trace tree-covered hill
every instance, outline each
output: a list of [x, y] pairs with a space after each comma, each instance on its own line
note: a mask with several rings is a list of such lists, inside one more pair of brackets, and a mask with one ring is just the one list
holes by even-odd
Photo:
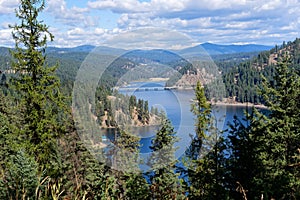
[[262, 84], [263, 77], [267, 79], [269, 83], [273, 83], [274, 71], [275, 73], [274, 67], [283, 57], [286, 54], [288, 54], [291, 60], [292, 65], [288, 67], [295, 69], [299, 75], [300, 61], [300, 39], [297, 38], [295, 41], [286, 43], [285, 42], [280, 46], [276, 46], [269, 51], [265, 51], [261, 52], [256, 56], [244, 62], [240, 63], [231, 63], [231, 62], [220, 64], [224, 72], [223, 77], [226, 89], [226, 95], [228, 98], [232, 98], [239, 102], [264, 103], [260, 91]]

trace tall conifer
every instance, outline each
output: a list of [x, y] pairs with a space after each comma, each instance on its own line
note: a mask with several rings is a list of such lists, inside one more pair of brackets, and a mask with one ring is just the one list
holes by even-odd
[[282, 60], [275, 67], [276, 74], [274, 78], [274, 82], [270, 82], [264, 81], [263, 96], [270, 110], [269, 116], [263, 115], [257, 112], [257, 119], [252, 125], [251, 123], [252, 129], [251, 139], [255, 144], [255, 155], [260, 164], [260, 173], [255, 176], [255, 181], [257, 188], [261, 188], [261, 193], [268, 199], [272, 198], [279, 199], [298, 199], [300, 196], [300, 181], [299, 164], [297, 159], [299, 155], [300, 136], [299, 115], [300, 109], [299, 105], [300, 87], [300, 78], [291, 65], [291, 61], [289, 55], [285, 55]]
[[63, 98], [60, 92], [60, 84], [59, 80], [55, 74], [56, 66], [51, 67], [47, 66], [46, 61], [45, 51], [48, 41], [52, 41], [54, 37], [48, 30], [48, 26], [39, 19], [39, 15], [45, 6], [44, 0], [21, 0], [19, 7], [16, 11], [16, 16], [21, 23], [10, 26], [13, 30], [12, 34], [15, 41], [15, 51], [11, 51], [13, 58], [12, 67], [16, 74], [13, 83], [20, 96], [18, 100], [20, 104], [24, 107], [23, 114], [23, 127], [20, 131], [20, 137], [22, 137], [30, 154], [34, 155], [41, 167], [53, 172], [59, 169], [54, 163], [57, 163], [57, 138], [62, 133], [63, 127], [63, 114], [64, 107]]

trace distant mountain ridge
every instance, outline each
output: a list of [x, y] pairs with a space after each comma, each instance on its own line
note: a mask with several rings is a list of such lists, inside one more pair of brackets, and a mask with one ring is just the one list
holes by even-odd
[[80, 46], [67, 48], [65, 47], [47, 47], [47, 52], [61, 52], [65, 51], [70, 52], [90, 52], [97, 46], [89, 45], [82, 45]]
[[[207, 53], [210, 55], [232, 54], [236, 53], [251, 52], [259, 52], [269, 50], [274, 47], [273, 46], [269, 46], [256, 44], [234, 45], [235, 44], [229, 45], [222, 45], [210, 43], [204, 43], [199, 45], [179, 50], [173, 51], [172, 52], [182, 55], [187, 56], [191, 56], [202, 55]], [[119, 48], [115, 48], [104, 46], [83, 45], [75, 47], [69, 48], [48, 47], [46, 52], [83, 52], [88, 53], [92, 51], [106, 55], [120, 55], [126, 52], [127, 52], [127, 50]]]
[[99, 53], [103, 55], [118, 55], [123, 54], [127, 50], [115, 48], [103, 46], [84, 45], [82, 45], [80, 46], [68, 48], [50, 47], [47, 48], [47, 52], [50, 53], [58, 52], [59, 53], [71, 52], [88, 53], [93, 51]]
[[[255, 44], [235, 45], [234, 44], [230, 45], [222, 45], [210, 43], [205, 43], [192, 47], [183, 49], [183, 50], [178, 51], [178, 53], [183, 55], [190, 56], [202, 54], [206, 52], [210, 55], [233, 54], [236, 53], [255, 52], [259, 52], [269, 50], [274, 47], [272, 46], [261, 45]], [[205, 52], [202, 51], [206, 50], [205, 51]]]

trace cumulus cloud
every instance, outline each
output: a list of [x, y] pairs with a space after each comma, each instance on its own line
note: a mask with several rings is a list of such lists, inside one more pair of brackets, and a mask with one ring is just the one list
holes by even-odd
[[103, 46], [105, 41], [106, 41], [120, 33], [123, 30], [117, 28], [112, 30], [99, 28], [95, 28], [87, 29], [78, 27], [74, 27], [65, 32], [64, 32], [59, 29], [55, 28], [51, 28], [50, 30], [55, 36], [54, 42], [53, 42], [49, 45], [60, 47], [73, 47], [86, 44], [97, 46]]
[[97, 18], [92, 17], [88, 15], [90, 9], [86, 8], [80, 8], [75, 6], [70, 8], [67, 7], [67, 4], [65, 0], [49, 0], [47, 4], [46, 12], [50, 13], [56, 20], [58, 23], [62, 23], [66, 25], [75, 27], [78, 26], [83, 26], [88, 27], [97, 25], [97, 21], [96, 23]]
[[[300, 15], [298, 11], [300, 8], [300, 3], [296, 0], [268, 0], [264, 1], [256, 0], [230, 0], [226, 1], [220, 0], [184, 0], [180, 1], [174, 0], [153, 0], [145, 4], [139, 4], [137, 0], [132, 0], [134, 7], [127, 6], [119, 1], [114, 1], [106, 0], [106, 9], [111, 9], [121, 14], [118, 24], [120, 28], [154, 27], [169, 28], [190, 34], [197, 38], [197, 33], [202, 33], [198, 38], [200, 42], [205, 42], [204, 38], [210, 38], [210, 41], [225, 43], [232, 43], [237, 40], [245, 42], [254, 42], [268, 44], [274, 44], [274, 41], [278, 39], [279, 42], [287, 38], [293, 40], [295, 36], [297, 37], [296, 31], [300, 23]], [[97, 9], [103, 9], [102, 1], [94, 1], [93, 4], [99, 3]], [[286, 32], [280, 32], [280, 30], [286, 30]], [[291, 31], [289, 36], [287, 30]]]
[[[56, 36], [56, 44], [76, 45], [79, 44], [101, 44], [101, 41], [109, 40], [118, 34], [142, 28], [152, 28], [172, 30], [188, 35], [198, 43], [206, 42], [208, 41], [218, 43], [250, 43], [273, 44], [294, 39], [299, 36], [300, 24], [300, 2], [296, 0], [226, 0], [151, 0], [147, 1], [133, 0], [90, 0], [82, 1], [60, 0], [50, 0], [46, 2], [46, 14], [48, 21], [50, 13], [50, 27], [52, 27]], [[19, 0], [0, 0], [0, 14], [3, 18], [17, 6]], [[6, 22], [1, 21], [2, 26], [7, 24], [9, 20], [6, 16]], [[169, 37], [173, 37], [169, 33], [165, 33]], [[170, 44], [166, 42], [166, 47]]]
[[158, 49], [162, 48], [171, 49], [188, 47], [195, 42], [191, 38], [184, 34], [173, 30], [160, 28], [155, 28], [149, 27], [147, 28], [140, 28], [128, 31], [121, 31], [117, 34], [107, 40], [104, 45], [118, 48], [129, 49]]
[[148, 12], [151, 8], [149, 3], [147, 2], [140, 2], [137, 0], [100, 0], [96, 1], [88, 1], [87, 5], [91, 8], [96, 9], [101, 9], [99, 10], [105, 9], [109, 9], [113, 11], [113, 12], [122, 13], [129, 13], [144, 12]]
[[19, 1], [17, 0], [0, 0], [0, 15], [10, 14], [14, 12], [14, 11], [17, 7], [19, 3]]
[[10, 47], [13, 43], [14, 42], [12, 38], [11, 31], [12, 30], [6, 29], [2, 29], [4, 30], [0, 30], [0, 42], [1, 46], [5, 46]]

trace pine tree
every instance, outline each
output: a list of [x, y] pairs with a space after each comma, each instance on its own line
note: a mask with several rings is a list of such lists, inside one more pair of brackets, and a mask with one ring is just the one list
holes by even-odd
[[223, 153], [225, 148], [223, 140], [219, 135], [220, 134], [217, 128], [217, 124], [214, 125], [211, 106], [207, 101], [205, 94], [205, 90], [198, 81], [195, 91], [195, 98], [191, 108], [191, 110], [196, 117], [195, 130], [196, 135], [192, 138], [192, 142], [189, 148], [186, 152], [186, 156], [184, 159], [185, 167], [181, 173], [187, 177], [187, 188], [189, 192], [188, 197], [191, 199], [219, 199], [224, 197], [225, 191], [223, 177], [225, 172], [223, 167], [225, 160]]
[[211, 121], [211, 107], [207, 100], [205, 96], [205, 91], [200, 82], [197, 82], [197, 84], [195, 90], [195, 97], [194, 102], [192, 105], [191, 110], [195, 116], [196, 118], [195, 129], [196, 137], [194, 138], [197, 142], [199, 146], [198, 147], [198, 152], [200, 152], [200, 149], [202, 145], [202, 140], [205, 138], [206, 134], [205, 132], [210, 129], [209, 125]]
[[34, 199], [35, 195], [36, 189], [39, 183], [38, 174], [38, 168], [37, 164], [33, 158], [25, 154], [24, 151], [20, 150], [15, 155], [11, 155], [8, 164], [8, 169], [4, 176], [5, 188], [3, 186], [0, 190], [6, 189], [6, 194], [5, 198], [10, 199]]
[[274, 78], [275, 81], [270, 83], [265, 80], [263, 83], [263, 96], [270, 110], [269, 116], [264, 115], [257, 112], [256, 111], [257, 119], [253, 125], [251, 140], [256, 143], [255, 152], [256, 158], [259, 162], [261, 166], [261, 171], [255, 178], [255, 182], [259, 188], [261, 188], [260, 192], [267, 199], [273, 198], [278, 199], [298, 199], [300, 196], [300, 178], [299, 167], [297, 159], [299, 154], [300, 136], [300, 128], [299, 117], [300, 109], [299, 105], [300, 87], [300, 78], [291, 65], [289, 55], [285, 55], [275, 68], [276, 74]]
[[201, 156], [200, 154], [203, 142], [206, 136], [206, 131], [210, 130], [211, 114], [211, 106], [207, 101], [205, 94], [205, 89], [202, 87], [200, 82], [197, 82], [197, 84], [195, 90], [195, 97], [191, 106], [191, 111], [195, 116], [196, 117], [195, 122], [195, 131], [196, 135], [193, 139], [193, 145], [190, 146], [193, 148], [190, 152], [195, 154], [192, 156], [195, 160]]
[[50, 67], [46, 65], [45, 58], [45, 50], [48, 40], [52, 41], [54, 37], [48, 30], [48, 26], [38, 19], [40, 13], [44, 8], [45, 4], [44, 0], [21, 0], [20, 5], [15, 14], [21, 23], [10, 26], [13, 30], [13, 37], [15, 41], [15, 51], [12, 51], [13, 60], [12, 67], [16, 74], [13, 84], [20, 95], [20, 99], [15, 99], [25, 108], [21, 111], [24, 118], [24, 126], [20, 131], [19, 137], [23, 137], [28, 153], [35, 157], [41, 168], [46, 168], [50, 174], [58, 171], [59, 166], [55, 166], [58, 162], [57, 151], [57, 144], [56, 140], [63, 131], [63, 113], [64, 107], [63, 98], [60, 92], [60, 83], [55, 73], [57, 66]]
[[13, 98], [9, 95], [7, 96], [6, 97], [0, 89], [0, 100], [1, 98], [0, 105], [0, 154], [0, 166], [4, 167], [6, 162], [9, 157], [10, 154], [12, 154], [17, 151], [18, 141], [17, 137], [16, 139], [16, 134], [17, 126], [20, 122], [20, 120], [17, 116], [16, 114], [17, 114], [13, 108], [16, 107], [15, 103], [13, 102]]
[[[246, 113], [247, 116], [246, 119], [242, 120], [234, 116], [234, 121], [229, 126], [227, 141], [227, 150], [229, 154], [226, 164], [227, 173], [226, 177], [227, 187], [229, 191], [229, 196], [234, 199], [241, 199], [244, 195], [249, 199], [254, 199], [258, 195], [256, 191], [258, 189], [254, 183], [254, 177], [262, 171], [260, 163], [256, 158], [255, 153], [255, 149], [258, 144], [254, 142], [251, 138], [251, 134], [254, 129], [255, 131], [255, 122], [256, 120], [253, 114]], [[243, 192], [241, 194], [241, 190], [237, 190], [237, 188], [243, 188]]]
[[140, 144], [139, 143], [140, 138], [134, 135], [124, 131], [120, 130], [115, 141], [115, 147], [113, 151], [112, 162], [112, 168], [109, 174], [109, 180], [111, 180], [110, 188], [112, 188], [115, 196], [120, 199], [147, 199], [149, 196], [149, 192], [148, 185], [145, 179], [142, 175], [139, 165], [140, 164], [139, 151]]
[[146, 101], [144, 102], [143, 115], [143, 124], [148, 124], [149, 122], [150, 117], [149, 110], [149, 106], [148, 101]]
[[181, 184], [181, 180], [178, 178], [179, 174], [175, 173], [175, 165], [177, 161], [174, 156], [175, 151], [174, 144], [177, 140], [177, 138], [175, 135], [174, 129], [171, 124], [170, 120], [166, 119], [163, 123], [160, 129], [152, 140], [152, 144], [150, 148], [154, 151], [153, 152], [150, 158], [149, 164], [152, 168], [153, 171], [148, 173], [150, 181], [151, 187], [150, 186], [152, 199], [160, 199], [164, 200], [171, 199], [185, 199], [185, 194]]

